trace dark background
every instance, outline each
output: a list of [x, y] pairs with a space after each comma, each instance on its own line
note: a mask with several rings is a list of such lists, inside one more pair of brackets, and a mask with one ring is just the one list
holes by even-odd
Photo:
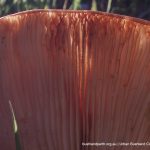
[[[94, 10], [103, 11], [107, 11], [108, 3], [109, 0], [65, 0], [0, 0], [0, 16], [5, 16], [5, 15], [21, 11], [32, 9], [49, 9], [47, 8], [54, 9], [78, 9]], [[120, 14], [137, 17], [140, 18], [148, 20], [150, 20], [150, 0], [112, 0], [110, 10], [109, 12]]]

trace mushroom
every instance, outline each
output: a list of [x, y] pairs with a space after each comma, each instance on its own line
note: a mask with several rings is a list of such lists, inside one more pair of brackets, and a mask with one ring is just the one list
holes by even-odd
[[149, 149], [149, 146], [122, 146], [108, 147], [107, 145], [98, 147], [94, 146], [86, 146], [86, 143], [102, 143], [137, 142], [141, 143], [150, 141], [150, 22], [129, 17], [100, 12], [84, 11], [41, 10], [35, 10], [33, 11], [28, 11], [6, 16], [0, 19], [0, 144], [1, 150], [15, 150], [15, 137], [12, 128], [12, 113], [9, 106], [9, 100], [11, 102], [17, 123], [20, 143], [23, 150], [92, 150], [100, 149], [103, 150], [110, 149], [119, 150], [140, 149], [144, 150]]

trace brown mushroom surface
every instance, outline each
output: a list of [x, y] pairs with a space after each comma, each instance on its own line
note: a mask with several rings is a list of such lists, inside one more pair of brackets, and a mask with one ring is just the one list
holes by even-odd
[[127, 17], [98, 12], [84, 11], [36, 10], [16, 14], [4, 17], [0, 19], [0, 150], [15, 150], [15, 139], [12, 128], [12, 116], [9, 105], [9, 101], [11, 101], [17, 122], [22, 150], [134, 150], [149, 150], [150, 146], [86, 146], [81, 144], [86, 143], [102, 143], [137, 142], [141, 143], [150, 141], [150, 22]]

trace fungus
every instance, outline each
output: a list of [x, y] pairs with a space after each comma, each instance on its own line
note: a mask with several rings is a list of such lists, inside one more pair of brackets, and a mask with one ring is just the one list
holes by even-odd
[[[93, 146], [87, 147], [81, 143], [97, 143], [110, 142], [114, 143], [125, 142], [148, 142], [150, 139], [150, 22], [128, 17], [99, 12], [85, 11], [36, 10], [35, 10], [18, 13], [7, 16], [0, 19], [0, 145], [2, 150], [15, 150], [15, 140], [12, 129], [12, 115], [9, 106], [9, 100], [11, 101], [18, 126], [21, 146], [24, 150], [81, 150], [85, 149], [94, 150], [99, 149], [104, 150], [113, 148], [108, 146], [98, 147]], [[128, 150], [133, 147], [124, 146], [120, 146], [113, 149], [119, 149]], [[145, 150], [150, 147], [143, 146], [139, 148]]]

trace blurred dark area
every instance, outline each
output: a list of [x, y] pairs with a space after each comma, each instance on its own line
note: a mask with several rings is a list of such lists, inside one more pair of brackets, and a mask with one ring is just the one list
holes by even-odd
[[0, 16], [4, 16], [8, 14], [11, 14], [17, 12], [33, 9], [71, 9], [90, 10], [95, 10], [114, 13], [119, 14], [136, 17], [139, 18], [150, 20], [150, 0], [0, 0]]

